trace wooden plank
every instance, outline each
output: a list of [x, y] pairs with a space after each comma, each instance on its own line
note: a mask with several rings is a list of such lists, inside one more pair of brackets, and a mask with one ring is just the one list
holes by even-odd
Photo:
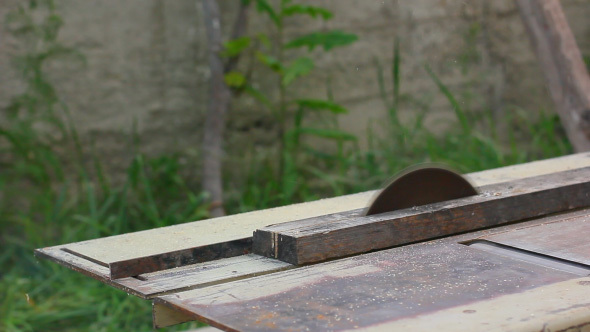
[[[373, 192], [350, 195], [336, 199], [327, 199], [277, 208], [211, 219], [98, 239], [80, 242], [67, 245], [69, 251], [87, 259], [100, 263], [105, 266], [120, 266], [113, 276], [115, 278], [147, 273], [192, 263], [204, 259], [195, 251], [210, 252], [209, 259], [215, 258], [216, 251], [220, 258], [222, 253], [219, 249], [226, 243], [249, 243], [257, 224], [261, 227], [273, 223], [323, 214], [325, 210], [331, 211], [337, 210], [340, 204], [349, 205], [365, 204]], [[235, 254], [244, 254], [249, 250], [237, 250]], [[136, 260], [154, 263], [142, 264], [136, 264]], [[181, 254], [179, 259], [173, 254], [165, 256], [169, 253]], [[126, 263], [131, 263], [129, 268], [125, 267]]]
[[590, 303], [587, 299], [590, 295], [590, 277], [569, 280], [517, 293], [501, 296], [488, 300], [480, 301], [439, 311], [432, 313], [398, 320], [394, 320], [355, 330], [359, 332], [421, 331], [450, 331], [457, 332], [490, 331], [590, 331]]
[[[510, 294], [515, 294], [578, 277], [574, 274], [502, 256], [490, 254], [458, 243], [495, 231], [494, 229], [380, 251], [239, 281], [209, 287], [196, 291], [189, 291], [156, 298], [154, 303], [168, 305], [184, 312], [193, 313], [198, 320], [227, 331], [316, 331], [327, 330], [336, 331], [370, 327], [398, 320], [432, 314], [442, 310], [464, 306]], [[575, 301], [573, 305], [586, 304], [590, 294], [590, 288], [586, 287], [583, 302]], [[511, 305], [526, 306], [527, 302], [516, 302]]]
[[167, 293], [206, 287], [213, 285], [286, 270], [294, 267], [293, 265], [273, 259], [256, 255], [250, 254], [241, 256], [217, 260], [199, 264], [194, 264], [173, 269], [140, 275], [138, 277], [142, 282], [135, 287], [135, 290], [142, 293], [145, 297], [150, 298]]
[[[120, 271], [128, 271], [123, 273], [115, 272], [114, 277], [122, 277], [151, 272], [191, 263], [205, 259], [191, 253], [196, 247], [206, 253], [208, 248], [213, 249], [220, 244], [251, 239], [253, 230], [272, 224], [313, 217], [366, 207], [376, 191], [367, 192], [264, 210], [159, 228], [70, 244], [65, 247], [72, 253], [104, 266], [115, 266]], [[590, 153], [585, 153], [501, 168], [472, 174], [470, 177], [476, 185], [495, 183], [523, 177], [546, 174], [553, 172], [590, 166]], [[153, 256], [163, 258], [170, 253], [175, 253], [170, 260], [156, 259], [154, 264], [138, 264], [144, 268], [133, 267], [126, 270], [126, 264], [142, 261], [154, 262]]]
[[247, 254], [251, 252], [252, 242], [251, 238], [242, 239], [212, 244], [206, 246], [194, 247], [147, 256], [112, 262], [108, 264], [110, 271], [110, 278], [113, 279], [137, 275], [148, 272], [159, 271], [187, 265], [211, 261], [219, 259], [238, 256]]
[[108, 268], [65, 251], [63, 246], [44, 248], [35, 250], [35, 255], [53, 261], [105, 283], [111, 286], [145, 299], [150, 299], [156, 296], [184, 290], [201, 288], [220, 283], [237, 280], [284, 270], [292, 267], [292, 265], [272, 259], [252, 254], [185, 266], [178, 268], [130, 277], [111, 280]]
[[535, 50], [543, 72], [548, 90], [569, 140], [573, 146], [575, 151], [590, 151], [590, 78], [583, 58], [560, 4], [560, 0], [517, 0], [516, 3]]
[[346, 256], [474, 230], [581, 207], [590, 206], [590, 167], [481, 187], [480, 195], [369, 216], [361, 216], [358, 210], [275, 225], [256, 230], [254, 234], [254, 252], [262, 255], [298, 265], [318, 262], [328, 259]]
[[583, 215], [562, 220], [526, 227], [493, 235], [481, 237], [481, 240], [497, 243], [511, 247], [541, 254], [590, 266], [590, 215]]
[[110, 280], [110, 272], [108, 268], [96, 263], [72, 254], [66, 251], [66, 246], [53, 246], [55, 247], [50, 247], [35, 249], [35, 256], [52, 261], [109, 285], [122, 290], [130, 294], [145, 298], [142, 293], [135, 290], [142, 281], [132, 277], [115, 280]]

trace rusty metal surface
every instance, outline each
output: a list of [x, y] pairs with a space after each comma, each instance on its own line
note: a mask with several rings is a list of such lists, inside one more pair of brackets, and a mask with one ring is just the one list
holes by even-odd
[[459, 244], [441, 240], [392, 249], [308, 267], [211, 287], [201, 290], [184, 292], [156, 298], [156, 302], [174, 306], [182, 310], [194, 313], [198, 319], [220, 328], [232, 331], [297, 331], [342, 330], [359, 327], [365, 327], [416, 315], [424, 314], [481, 300], [494, 298], [577, 277], [573, 274], [487, 253]]
[[574, 216], [560, 220], [533, 226], [524, 227], [489, 236], [482, 237], [481, 239], [520, 249], [583, 264], [590, 265], [590, 212], [589, 214], [578, 216]]
[[477, 191], [463, 176], [449, 169], [438, 166], [427, 165], [427, 166], [414, 167], [403, 172], [390, 183], [374, 198], [372, 202], [366, 210], [364, 215], [372, 215], [407, 208], [470, 196], [477, 195]]

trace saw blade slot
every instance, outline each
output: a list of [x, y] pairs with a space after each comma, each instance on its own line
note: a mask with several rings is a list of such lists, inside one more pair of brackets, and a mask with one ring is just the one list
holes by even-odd
[[474, 240], [462, 244], [490, 253], [511, 258], [533, 264], [571, 273], [580, 276], [590, 276], [590, 266], [583, 264], [535, 252], [512, 247], [484, 240]]

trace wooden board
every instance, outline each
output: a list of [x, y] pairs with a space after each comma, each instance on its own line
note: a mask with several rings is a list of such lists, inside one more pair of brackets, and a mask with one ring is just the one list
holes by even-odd
[[[193, 315], [199, 320], [227, 331], [302, 331], [372, 329], [431, 315], [441, 312], [454, 312], [459, 308], [468, 311], [463, 314], [485, 313], [487, 302], [496, 309], [499, 302], [507, 306], [501, 317], [490, 316], [490, 320], [468, 320], [471, 325], [463, 330], [481, 330], [477, 324], [485, 323], [497, 326], [511, 317], [521, 323], [522, 312], [540, 313], [545, 310], [553, 309], [552, 322], [560, 321], [558, 313], [570, 315], [575, 308], [584, 308], [586, 322], [590, 322], [590, 279], [578, 279], [578, 274], [566, 272], [567, 267], [560, 269], [559, 264], [550, 267], [502, 255], [497, 255], [461, 244], [487, 235], [517, 229], [517, 224], [380, 251], [201, 289], [155, 298], [155, 306], [165, 306]], [[587, 216], [590, 212], [586, 210], [527, 222], [532, 225], [574, 216]], [[547, 302], [540, 308], [536, 299], [545, 301], [546, 289], [561, 295], [551, 299], [551, 308]], [[534, 327], [540, 331], [546, 321], [534, 319]], [[514, 300], [509, 307], [505, 295]], [[586, 274], [590, 273], [590, 266], [586, 266]], [[555, 285], [567, 285], [567, 290]], [[388, 331], [393, 329], [382, 328], [378, 331]], [[567, 280], [577, 280], [573, 284]]]
[[590, 206], [590, 167], [534, 177], [481, 187], [479, 195], [380, 214], [367, 216], [361, 215], [359, 210], [352, 211], [274, 225], [257, 230], [254, 234], [254, 253], [278, 259], [297, 265], [314, 263], [326, 260], [415, 242], [503, 224], [525, 219], [582, 207]]
[[251, 254], [185, 266], [173, 269], [145, 274], [137, 276], [142, 282], [135, 287], [135, 290], [140, 292], [146, 297], [150, 298], [164, 293], [168, 293], [172, 291], [176, 292], [188, 289], [204, 288], [208, 286], [276, 272], [293, 268], [293, 265], [279, 261], [256, 255]]
[[142, 298], [147, 299], [160, 295], [191, 289], [195, 289], [221, 283], [284, 270], [294, 267], [292, 265], [276, 260], [251, 254], [196, 264], [192, 264], [178, 268], [130, 277], [115, 279], [110, 279], [110, 273], [108, 268], [71, 254], [63, 250], [65, 246], [42, 248], [35, 251], [36, 255], [53, 261], [119, 289]]
[[[365, 208], [376, 191], [362, 193], [275, 208], [165, 227], [69, 244], [63, 248], [70, 253], [108, 268], [110, 279], [123, 278], [204, 261], [210, 259], [242, 254], [249, 251], [249, 243], [254, 230], [268, 225], [345, 211], [350, 209]], [[478, 186], [531, 176], [590, 166], [590, 153], [583, 153], [519, 165], [511, 166], [470, 174], [472, 181]], [[237, 244], [221, 256], [219, 249], [228, 244]]]
[[197, 262], [203, 259], [198, 253], [210, 253], [206, 258], [211, 259], [220, 258], [220, 249], [227, 243], [241, 243], [245, 245], [240, 249], [233, 251], [233, 255], [241, 255], [248, 252], [253, 232], [257, 227], [261, 227], [269, 224], [297, 219], [320, 215], [327, 211], [336, 211], [341, 208], [341, 203], [345, 206], [364, 204], [370, 197], [372, 193], [363, 193], [332, 199], [327, 199], [306, 203], [212, 219], [137, 232], [70, 244], [65, 247], [71, 253], [106, 267], [116, 267], [115, 273], [110, 272], [112, 279], [162, 270], [169, 268]]
[[552, 284], [517, 293], [510, 294], [446, 309], [427, 314], [390, 321], [354, 330], [358, 332], [424, 331], [451, 331], [455, 332], [492, 331], [543, 331], [586, 332], [590, 330], [590, 306], [588, 302], [590, 278], [586, 277]]

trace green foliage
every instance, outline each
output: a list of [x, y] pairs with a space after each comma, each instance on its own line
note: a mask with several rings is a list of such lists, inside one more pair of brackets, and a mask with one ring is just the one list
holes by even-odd
[[[372, 173], [387, 173], [392, 174], [416, 162], [425, 161], [441, 162], [452, 165], [464, 172], [476, 171], [533, 160], [552, 157], [571, 153], [572, 149], [555, 115], [551, 116], [541, 113], [538, 119], [531, 119], [530, 115], [523, 112], [510, 112], [511, 116], [501, 120], [511, 135], [506, 140], [499, 139], [496, 134], [496, 128], [499, 124], [491, 112], [478, 112], [467, 110], [452, 91], [438, 77], [429, 66], [425, 66], [425, 70], [454, 111], [455, 121], [450, 127], [440, 134], [433, 133], [424, 124], [429, 108], [413, 96], [400, 95], [400, 85], [401, 57], [399, 53], [399, 44], [396, 40], [392, 65], [392, 83], [394, 90], [392, 102], [387, 97], [382, 69], [378, 63], [377, 78], [384, 104], [388, 107], [388, 113], [390, 120], [385, 131], [389, 134], [385, 137], [372, 137], [370, 150], [363, 158], [371, 163], [368, 166]], [[399, 105], [403, 102], [418, 110], [415, 114], [414, 118], [404, 123], [399, 116]], [[380, 162], [378, 157], [384, 154], [393, 155], [395, 159], [384, 157]], [[378, 171], [379, 165], [387, 165], [382, 171]]]
[[[424, 95], [417, 97], [401, 93], [401, 59], [399, 42], [395, 40], [391, 68], [388, 72], [376, 61], [377, 79], [388, 120], [370, 127], [367, 131], [369, 146], [365, 149], [359, 149], [355, 143], [356, 137], [340, 131], [310, 129], [303, 125], [303, 116], [310, 112], [317, 115], [327, 111], [333, 115], [345, 113], [346, 109], [334, 102], [314, 99], [299, 99], [293, 102], [299, 108], [295, 115], [293, 128], [287, 131], [287, 145], [286, 170], [279, 183], [272, 177], [273, 169], [269, 156], [252, 156], [243, 188], [233, 199], [239, 200], [239, 211], [253, 210], [285, 204], [284, 198], [290, 199], [288, 203], [357, 192], [377, 188], [392, 175], [413, 164], [424, 162], [441, 162], [452, 166], [463, 172], [471, 172], [572, 153], [572, 149], [556, 115], [548, 115], [542, 112], [537, 119], [521, 110], [513, 110], [507, 118], [496, 120], [491, 112], [474, 111], [463, 108], [464, 104], [456, 94], [440, 80], [433, 70], [426, 66], [425, 71], [431, 78], [433, 84], [446, 99], [453, 110], [455, 117], [442, 132], [433, 132], [425, 125], [430, 109], [429, 104]], [[307, 144], [299, 137], [302, 133], [327, 137], [339, 143], [335, 153], [324, 147]], [[415, 110], [409, 119], [402, 120], [399, 109], [403, 106]], [[498, 137], [495, 130], [499, 126], [506, 127], [507, 137]], [[387, 85], [391, 87], [392, 93], [388, 93]], [[346, 147], [343, 142], [353, 143]], [[386, 82], [386, 71], [390, 74]]]
[[[302, 144], [307, 137], [322, 141], [326, 144], [336, 144], [340, 150], [345, 142], [356, 142], [356, 137], [339, 129], [332, 123], [331, 128], [320, 128], [306, 125], [305, 120], [309, 113], [326, 112], [332, 115], [345, 113], [347, 109], [330, 100], [312, 99], [297, 99], [286, 89], [298, 79], [310, 74], [315, 68], [313, 59], [306, 54], [302, 55], [298, 48], [305, 48], [308, 54], [318, 46], [328, 51], [338, 47], [347, 46], [358, 39], [356, 35], [343, 32], [338, 30], [313, 32], [296, 38], [288, 42], [284, 42], [283, 27], [287, 19], [314, 19], [329, 20], [334, 16], [325, 8], [309, 5], [295, 4], [287, 0], [281, 0], [274, 6], [266, 0], [256, 0], [256, 9], [273, 23], [274, 31], [253, 37], [247, 42], [243, 39], [230, 42], [225, 46], [228, 54], [232, 49], [247, 54], [247, 44], [255, 44], [255, 58], [276, 76], [279, 95], [279, 102], [271, 102], [271, 98], [248, 82], [244, 84], [243, 79], [246, 75], [226, 77], [228, 86], [239, 87], [264, 105], [275, 116], [278, 123], [277, 139], [279, 143], [278, 156], [274, 158], [279, 163], [275, 166], [265, 172], [273, 175], [278, 185], [270, 187], [264, 195], [276, 196], [276, 201], [285, 204], [301, 197], [295, 198], [295, 194], [305, 186], [300, 180], [304, 167], [305, 159], [320, 155], [325, 158], [325, 154], [319, 153], [317, 149]], [[299, 56], [289, 57], [287, 52], [292, 52]], [[252, 195], [260, 200], [259, 193]], [[262, 201], [269, 201], [265, 197]], [[256, 43], [250, 42], [256, 39]]]
[[[256, 5], [257, 9], [260, 13], [264, 13], [268, 15], [268, 16], [275, 25], [275, 26], [280, 27], [282, 24], [281, 17], [277, 14], [272, 6], [268, 1], [264, 0], [256, 0]], [[281, 0], [281, 5], [283, 5], [284, 7], [285, 1]]]
[[257, 52], [256, 55], [258, 60], [263, 64], [273, 71], [277, 73], [281, 73], [281, 75], [284, 71], [284, 65], [276, 58], [270, 55], [265, 54], [261, 52]]
[[230, 40], [224, 43], [224, 49], [222, 55], [226, 57], [234, 57], [238, 55], [245, 50], [251, 45], [251, 37], [241, 37], [236, 39]]
[[340, 105], [328, 100], [314, 99], [298, 99], [294, 101], [300, 108], [304, 108], [315, 111], [319, 111], [323, 110], [331, 112], [335, 114], [340, 114], [347, 113], [346, 109]]
[[297, 38], [287, 43], [284, 47], [288, 49], [290, 48], [307, 47], [310, 52], [317, 47], [322, 47], [326, 52], [336, 47], [346, 46], [358, 40], [356, 35], [347, 33], [337, 30], [333, 30], [326, 32], [314, 32]]
[[458, 57], [458, 61], [461, 68], [462, 74], [467, 74], [469, 65], [477, 63], [481, 60], [481, 56], [477, 48], [477, 43], [481, 33], [481, 25], [477, 22], [473, 22], [470, 26], [466, 32], [463, 37], [464, 41], [464, 46]]
[[314, 62], [310, 58], [304, 57], [300, 57], [295, 60], [285, 67], [282, 73], [282, 79], [281, 81], [282, 85], [287, 86], [294, 80], [299, 77], [304, 76], [310, 73], [314, 66]]
[[227, 85], [232, 88], [239, 89], [243, 88], [246, 84], [247, 82], [247, 78], [241, 73], [237, 71], [233, 71], [226, 73], [224, 76], [224, 80]]
[[325, 20], [332, 19], [333, 15], [329, 10], [320, 7], [307, 5], [296, 4], [294, 5], [289, 5], [284, 7], [282, 11], [282, 16], [287, 17], [302, 14], [308, 15], [313, 18], [320, 17]]
[[440, 80], [432, 71], [429, 66], [425, 66], [426, 70], [432, 79], [436, 84], [440, 90], [448, 100], [454, 111], [457, 118], [458, 119], [464, 134], [469, 135], [471, 131], [471, 125], [468, 120], [465, 113], [462, 109], [459, 103], [455, 97], [451, 92]]

